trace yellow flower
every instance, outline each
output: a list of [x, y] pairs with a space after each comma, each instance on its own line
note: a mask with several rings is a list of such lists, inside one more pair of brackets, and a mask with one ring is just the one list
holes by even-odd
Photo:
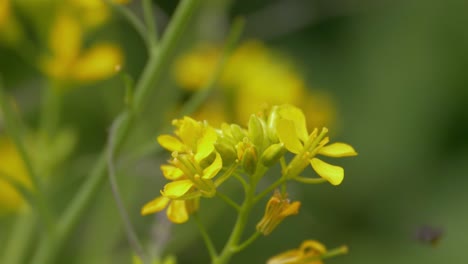
[[[10, 177], [17, 181], [20, 184], [29, 189], [32, 187], [26, 169], [25, 165], [15, 146], [11, 140], [1, 135], [0, 140], [0, 173], [5, 174], [5, 176]], [[0, 212], [11, 212], [18, 211], [25, 203], [21, 195], [16, 191], [14, 187], [0, 177]]]
[[189, 213], [195, 210], [193, 204], [198, 204], [199, 197], [213, 197], [216, 193], [216, 185], [213, 180], [223, 166], [220, 154], [215, 151], [214, 144], [217, 138], [216, 131], [206, 123], [196, 121], [189, 117], [185, 117], [182, 119], [172, 121], [177, 128], [175, 132], [177, 136], [167, 135], [161, 135], [157, 139], [161, 146], [172, 152], [172, 158], [169, 163], [161, 166], [163, 174], [170, 182], [166, 184], [161, 192], [162, 196], [159, 197], [145, 205], [142, 210], [142, 215], [158, 212], [169, 206], [167, 212], [168, 218], [175, 223], [182, 223], [188, 220]]
[[50, 30], [48, 44], [51, 55], [43, 57], [40, 61], [40, 67], [47, 75], [58, 80], [78, 81], [85, 82], [95, 81], [107, 78], [115, 74], [116, 70], [123, 63], [123, 56], [121, 51], [116, 45], [100, 43], [93, 45], [86, 50], [82, 50], [83, 37], [84, 33], [81, 25], [77, 18], [65, 10], [62, 10], [58, 15], [53, 24]]
[[184, 223], [189, 220], [189, 215], [197, 211], [199, 204], [199, 198], [196, 198], [188, 200], [172, 200], [164, 196], [160, 196], [155, 199], [145, 204], [141, 211], [141, 215], [146, 215], [155, 213], [159, 212], [163, 210], [167, 207], [166, 213], [169, 220], [173, 222], [179, 224]]
[[186, 90], [193, 91], [203, 88], [207, 83], [214, 71], [219, 57], [219, 49], [212, 45], [205, 44], [198, 47], [193, 50], [192, 51], [182, 55], [176, 60], [174, 68], [174, 76], [178, 83]]
[[356, 156], [357, 154], [353, 147], [344, 143], [335, 143], [326, 145], [329, 141], [328, 137], [325, 137], [328, 132], [328, 128], [322, 128], [321, 133], [318, 135], [318, 129], [314, 129], [312, 133], [308, 133], [304, 114], [297, 108], [290, 105], [283, 105], [276, 108], [273, 112], [277, 133], [279, 140], [284, 144], [285, 148], [296, 155], [292, 162], [288, 165], [288, 172], [290, 177], [295, 177], [299, 175], [306, 166], [310, 163], [314, 170], [322, 177], [334, 185], [339, 185], [342, 181], [344, 177], [344, 168], [329, 164], [315, 157], [317, 154], [330, 157], [341, 157]]
[[266, 235], [270, 234], [286, 217], [297, 214], [299, 210], [300, 206], [300, 202], [296, 201], [292, 203], [288, 200], [286, 195], [282, 195], [278, 190], [275, 190], [274, 195], [270, 199], [267, 204], [264, 215], [260, 222], [257, 224], [256, 229], [263, 234]]
[[[323, 262], [319, 258], [326, 253], [326, 247], [318, 241], [312, 240], [305, 240], [298, 249], [289, 250], [273, 257], [268, 260], [266, 264], [320, 264]], [[319, 259], [313, 259], [318, 257]], [[311, 258], [313, 260], [307, 260]]]

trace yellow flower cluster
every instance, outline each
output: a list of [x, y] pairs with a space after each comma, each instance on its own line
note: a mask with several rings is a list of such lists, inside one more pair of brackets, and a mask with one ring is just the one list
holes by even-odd
[[[307, 132], [305, 117], [301, 110], [291, 105], [281, 105], [268, 108], [256, 115], [251, 115], [246, 129], [236, 124], [222, 124], [219, 129], [212, 128], [207, 122], [199, 122], [189, 117], [172, 121], [175, 128], [175, 135], [162, 135], [158, 137], [158, 143], [173, 154], [168, 163], [161, 166], [162, 173], [170, 182], [166, 184], [161, 192], [161, 196], [145, 205], [142, 210], [143, 215], [158, 212], [168, 207], [167, 212], [168, 218], [175, 223], [183, 223], [187, 221], [190, 214], [197, 210], [200, 197], [214, 197], [218, 187], [234, 173], [243, 174], [250, 178], [248, 182], [254, 184], [260, 180], [268, 169], [282, 158], [285, 164], [284, 157], [285, 152], [289, 151], [296, 155], [283, 169], [283, 176], [285, 180], [294, 180], [306, 183], [310, 180], [318, 180], [300, 177], [299, 174], [310, 164], [320, 177], [334, 185], [340, 184], [344, 176], [343, 168], [331, 165], [314, 157], [318, 154], [331, 157], [341, 157], [358, 155], [350, 145], [343, 143], [336, 143], [328, 145], [327, 129], [323, 128], [319, 135], [316, 128], [311, 134]], [[284, 194], [277, 194], [268, 203], [264, 218], [257, 227], [260, 232], [268, 235], [285, 217], [298, 213], [300, 202], [289, 203]]]
[[[23, 54], [47, 76], [55, 81], [78, 82], [91, 82], [109, 78], [123, 65], [123, 55], [121, 49], [115, 44], [103, 42], [95, 43], [85, 47], [85, 38], [87, 33], [102, 25], [109, 19], [111, 11], [106, 3], [101, 0], [79, 0], [23, 2], [14, 2], [10, 0], [0, 0], [0, 40], [16, 49], [27, 49], [27, 51], [22, 50], [17, 52]], [[45, 43], [46, 50], [37, 50], [36, 46], [44, 46], [31, 44], [27, 37], [28, 33], [22, 27], [20, 21], [14, 13], [14, 5], [18, 5], [25, 13], [31, 21], [38, 21], [33, 28], [41, 43]], [[46, 19], [38, 10], [53, 10]], [[129, 2], [124, 0], [113, 0], [118, 3]]]
[[48, 45], [49, 53], [40, 59], [40, 67], [44, 73], [54, 79], [62, 81], [89, 82], [105, 79], [113, 75], [121, 66], [123, 62], [123, 55], [120, 49], [117, 45], [108, 43], [96, 43], [85, 49], [83, 44], [86, 31], [103, 23], [109, 16], [110, 12], [107, 6], [104, 2], [95, 0], [68, 0], [58, 7], [58, 11], [50, 26], [48, 38]]
[[[210, 103], [203, 106], [195, 116], [200, 119], [205, 119], [214, 124], [220, 124], [222, 120], [228, 120], [239, 123], [244, 124], [248, 121], [250, 114], [255, 112], [262, 105], [275, 105], [288, 103], [301, 107], [307, 114], [310, 127], [330, 126], [333, 122], [335, 114], [335, 107], [331, 98], [324, 92], [308, 89], [304, 80], [297, 72], [288, 60], [276, 54], [259, 41], [251, 40], [243, 43], [235, 50], [224, 68], [219, 84], [221, 88]], [[202, 44], [187, 53], [179, 57], [174, 66], [174, 77], [179, 86], [188, 91], [196, 91], [205, 87], [214, 71], [220, 56], [220, 47], [216, 45]], [[219, 102], [224, 100], [224, 104]]]

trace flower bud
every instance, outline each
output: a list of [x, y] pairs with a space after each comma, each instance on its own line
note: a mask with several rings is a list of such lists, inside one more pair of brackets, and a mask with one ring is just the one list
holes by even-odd
[[266, 167], [270, 167], [272, 166], [285, 154], [286, 150], [284, 147], [283, 143], [279, 143], [271, 145], [263, 152], [263, 153], [260, 160], [261, 160], [262, 164], [266, 166]]
[[218, 151], [222, 158], [224, 164], [226, 165], [231, 164], [235, 161], [237, 157], [237, 153], [235, 147], [224, 140], [220, 139], [214, 145], [217, 151]]
[[256, 147], [249, 142], [247, 138], [242, 142], [241, 142], [236, 145], [237, 153], [239, 161], [243, 168], [249, 175], [253, 175], [256, 169], [257, 164], [258, 160], [258, 156]]
[[253, 144], [259, 148], [262, 148], [264, 144], [264, 127], [260, 118], [255, 115], [251, 115], [249, 120], [248, 129], [248, 133], [249, 137], [253, 143]]

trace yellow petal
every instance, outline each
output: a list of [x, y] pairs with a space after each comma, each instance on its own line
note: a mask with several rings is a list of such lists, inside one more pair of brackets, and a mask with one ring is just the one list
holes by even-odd
[[183, 171], [176, 167], [171, 165], [161, 165], [161, 167], [160, 168], [163, 173], [166, 179], [171, 180], [177, 180], [181, 178], [184, 174]]
[[343, 157], [356, 156], [357, 154], [353, 147], [345, 143], [342, 143], [338, 142], [323, 147], [319, 150], [318, 154], [319, 154], [330, 157]]
[[193, 152], [195, 152], [197, 148], [197, 144], [196, 146], [197, 141], [201, 136], [201, 124], [193, 119], [189, 117], [186, 116], [182, 119], [177, 121], [179, 125], [179, 129], [175, 132], [180, 138], [184, 144], [188, 146]]
[[105, 79], [110, 77], [116, 73], [118, 68], [122, 66], [123, 56], [121, 50], [117, 46], [108, 44], [100, 44], [92, 47], [88, 50], [77, 59], [73, 67], [72, 74], [74, 79], [80, 81], [95, 81]]
[[161, 196], [151, 201], [144, 205], [141, 211], [142, 216], [143, 215], [146, 215], [158, 212], [163, 210], [167, 205], [170, 200], [170, 199], [167, 198], [163, 196]]
[[81, 48], [82, 38], [82, 30], [79, 24], [79, 22], [70, 15], [66, 14], [66, 12], [60, 12], [60, 15], [56, 19], [53, 24], [51, 30], [49, 34], [49, 47], [53, 55], [60, 61], [64, 64], [64, 66], [72, 61], [77, 57], [79, 53]]
[[332, 184], [335, 185], [339, 185], [342, 181], [344, 177], [344, 169], [341, 167], [332, 165], [325, 162], [319, 159], [315, 158], [311, 159], [311, 164], [313, 168], [320, 176], [328, 181]]
[[290, 152], [297, 154], [303, 149], [303, 146], [300, 141], [296, 133], [296, 131], [294, 127], [294, 123], [290, 120], [280, 119], [277, 124], [277, 129], [278, 137], [280, 140]]
[[158, 143], [164, 148], [170, 151], [173, 151], [182, 152], [186, 151], [186, 147], [185, 146], [180, 140], [173, 136], [169, 135], [159, 135], [157, 139]]
[[187, 210], [185, 205], [185, 201], [181, 200], [173, 200], [169, 206], [166, 213], [171, 222], [180, 224], [186, 222], [189, 218]]
[[290, 120], [294, 123], [295, 131], [296, 129], [296, 134], [302, 141], [303, 142], [307, 141], [309, 135], [307, 131], [306, 122], [305, 116], [301, 110], [291, 105], [282, 105], [278, 107], [278, 112], [281, 118], [284, 119]]
[[222, 166], [222, 159], [219, 153], [216, 152], [216, 157], [212, 164], [206, 168], [204, 169], [202, 178], [205, 179], [210, 179], [217, 175], [217, 173], [221, 170]]
[[281, 216], [288, 216], [298, 214], [301, 203], [298, 201], [296, 201], [286, 207], [281, 213]]
[[199, 141], [197, 145], [197, 151], [195, 157], [195, 161], [199, 162], [205, 158], [213, 152], [214, 148], [214, 143], [216, 142], [217, 136], [216, 132], [213, 128], [209, 127], [206, 127], [204, 133], [202, 137]]
[[179, 181], [174, 181], [169, 183], [164, 186], [164, 190], [162, 191], [162, 195], [169, 198], [174, 199], [178, 198], [186, 194], [193, 185], [193, 182], [190, 180], [177, 180]]

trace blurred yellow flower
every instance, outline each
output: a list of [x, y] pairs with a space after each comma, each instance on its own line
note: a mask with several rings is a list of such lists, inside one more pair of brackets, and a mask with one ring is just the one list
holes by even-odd
[[22, 37], [22, 32], [17, 20], [12, 11], [12, 4], [10, 0], [0, 0], [0, 40], [10, 45], [12, 45], [19, 41]]
[[[4, 174], [5, 176], [10, 177], [27, 188], [31, 188], [32, 186], [22, 159], [12, 141], [8, 138], [4, 136], [0, 136], [0, 173]], [[4, 213], [17, 211], [22, 208], [25, 204], [24, 200], [20, 194], [16, 191], [14, 187], [0, 177], [0, 213]]]
[[59, 13], [50, 30], [48, 43], [51, 54], [42, 59], [41, 64], [43, 71], [52, 78], [59, 80], [63, 80], [84, 82], [95, 81], [107, 78], [113, 75], [118, 67], [122, 64], [123, 58], [121, 51], [116, 45], [100, 43], [93, 45], [87, 49], [82, 50], [83, 36], [83, 29], [78, 20], [70, 14], [66, 12]]
[[[219, 82], [221, 89], [217, 91], [225, 96], [216, 96], [201, 108], [197, 116], [210, 121], [229, 117], [234, 119], [229, 121], [246, 124], [251, 113], [255, 113], [264, 105], [271, 105], [289, 103], [305, 109], [310, 127], [331, 125], [335, 118], [335, 108], [332, 98], [323, 92], [308, 89], [303, 78], [297, 72], [291, 63], [286, 59], [276, 54], [259, 41], [251, 40], [243, 43], [235, 50], [226, 64]], [[214, 71], [221, 52], [219, 46], [212, 44], [202, 44], [177, 58], [173, 72], [176, 82], [183, 88], [189, 91], [195, 91], [202, 88], [206, 85]], [[214, 112], [212, 102], [216, 102], [218, 109]]]

